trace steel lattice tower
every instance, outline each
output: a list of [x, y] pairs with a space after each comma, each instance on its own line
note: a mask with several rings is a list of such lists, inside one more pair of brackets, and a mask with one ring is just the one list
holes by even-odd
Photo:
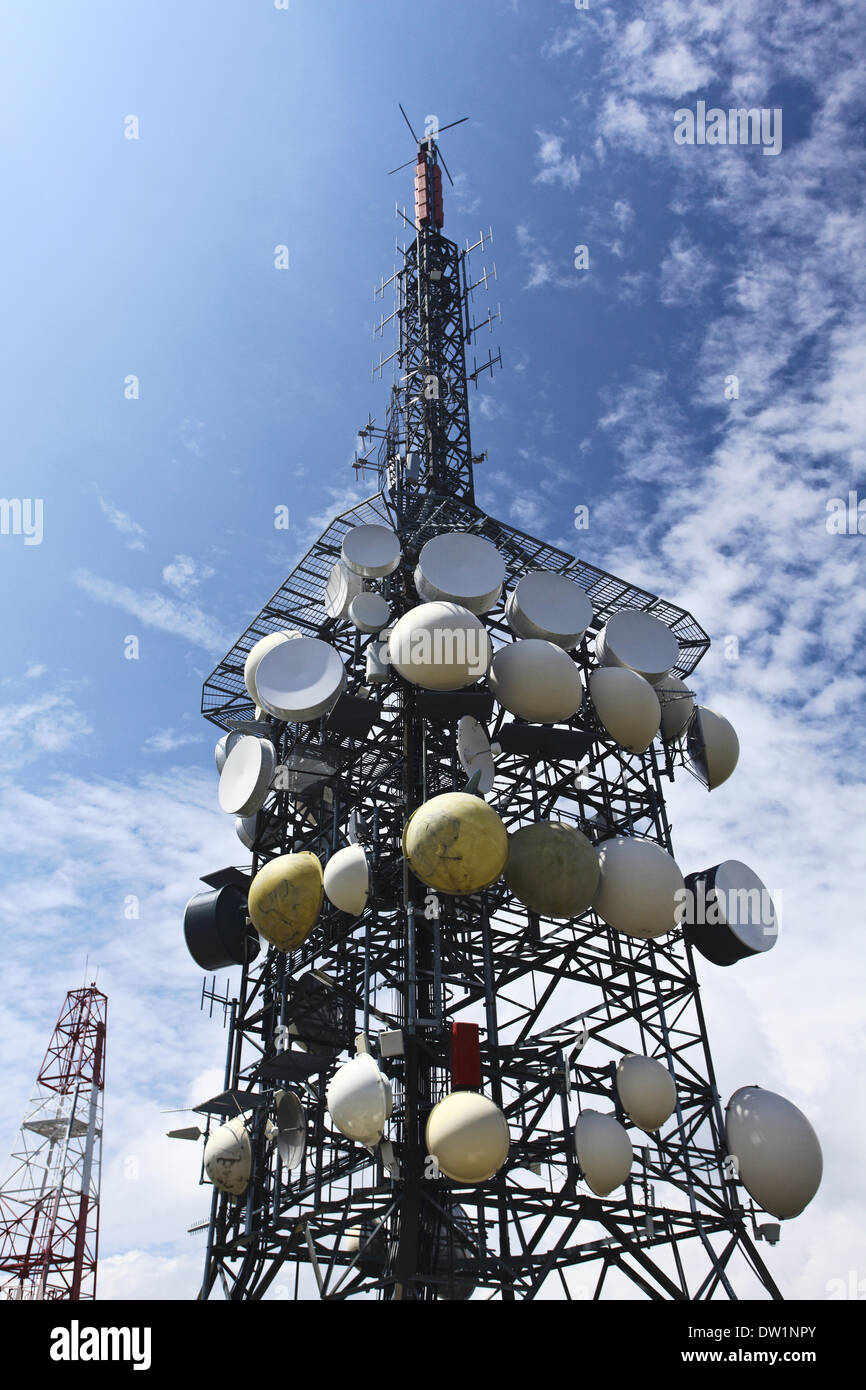
[[[395, 284], [398, 332], [397, 377], [383, 430], [370, 421], [361, 432], [367, 451], [355, 466], [377, 468], [380, 491], [335, 519], [204, 684], [202, 712], [220, 728], [263, 733], [243, 682], [244, 659], [258, 639], [287, 627], [337, 648], [349, 673], [348, 691], [329, 715], [313, 724], [267, 726], [287, 775], [258, 814], [251, 874], [274, 855], [308, 849], [324, 860], [351, 837], [363, 840], [373, 863], [373, 894], [363, 915], [354, 920], [325, 903], [317, 927], [298, 951], [248, 955], [231, 1012], [225, 1092], [197, 1108], [216, 1122], [245, 1112], [254, 1152], [251, 1181], [240, 1201], [214, 1192], [201, 1297], [262, 1298], [269, 1289], [336, 1300], [361, 1295], [400, 1299], [462, 1298], [600, 1297], [610, 1269], [625, 1274], [639, 1294], [664, 1300], [736, 1296], [728, 1269], [737, 1251], [772, 1298], [780, 1296], [746, 1229], [755, 1212], [725, 1164], [724, 1128], [691, 949], [678, 929], [659, 941], [640, 941], [611, 930], [592, 910], [566, 923], [538, 917], [520, 904], [502, 880], [472, 898], [435, 896], [411, 874], [400, 852], [403, 824], [423, 800], [466, 784], [454, 743], [457, 719], [471, 712], [501, 746], [490, 802], [508, 827], [554, 815], [598, 842], [611, 835], [640, 835], [673, 851], [662, 785], [688, 764], [681, 749], [655, 744], [642, 756], [624, 753], [585, 706], [563, 729], [546, 730], [506, 715], [483, 685], [444, 696], [420, 690], [396, 676], [372, 688], [365, 677], [369, 638], [323, 615], [322, 591], [348, 529], [367, 522], [391, 526], [400, 536], [403, 562], [383, 585], [395, 619], [417, 601], [412, 575], [423, 543], [443, 530], [463, 530], [489, 539], [506, 559], [506, 589], [530, 569], [566, 574], [590, 595], [593, 623], [575, 655], [585, 681], [592, 661], [588, 641], [614, 613], [627, 608], [652, 612], [678, 636], [680, 656], [673, 673], [687, 681], [710, 642], [690, 613], [485, 514], [475, 506], [467, 388], [495, 359], [467, 370], [466, 350], [492, 318], [472, 323], [473, 283], [467, 260], [488, 238], [462, 251], [444, 236], [438, 148], [430, 138], [418, 143], [412, 237], [389, 284]], [[425, 1117], [450, 1087], [450, 1026], [466, 1019], [481, 1024], [483, 1089], [506, 1113], [512, 1138], [507, 1164], [486, 1184], [462, 1188], [425, 1168]], [[630, 1179], [605, 1201], [585, 1190], [575, 1151], [573, 1125], [578, 1109], [599, 1099], [623, 1117], [612, 1081], [616, 1060], [632, 1051], [660, 1059], [677, 1078], [678, 1108], [664, 1135], [639, 1135]], [[330, 1126], [324, 1085], [360, 1030], [374, 1040], [379, 1030], [403, 1032], [403, 1055], [382, 1059], [396, 1092], [387, 1150], [372, 1154]], [[271, 1139], [275, 1092], [292, 1089], [307, 1108], [307, 1150], [299, 1169], [286, 1174]], [[306, 1007], [298, 981], [311, 973], [331, 994], [330, 1024], [318, 1042], [287, 1046]], [[485, 620], [494, 641], [511, 637], [500, 605]], [[206, 882], [250, 882], [235, 869], [207, 877]], [[346, 1232], [360, 1227], [360, 1246], [347, 1249]], [[594, 1043], [595, 1063], [581, 1060], [588, 1038]]]
[[107, 997], [93, 985], [69, 991], [37, 1078], [36, 1090], [23, 1120], [13, 1157], [14, 1169], [0, 1191], [0, 1290], [7, 1299], [86, 1300], [95, 1298], [98, 1246], [102, 1129], [107, 1013]]

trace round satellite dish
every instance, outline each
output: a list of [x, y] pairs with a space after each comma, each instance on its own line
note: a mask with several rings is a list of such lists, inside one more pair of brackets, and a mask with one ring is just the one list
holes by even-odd
[[[242, 844], [251, 851], [255, 848], [258, 822], [256, 814], [245, 817], [237, 817], [235, 821], [235, 831]], [[271, 824], [266, 828], [258, 847], [260, 852], [274, 848], [280, 843], [280, 832], [278, 824]]]
[[720, 785], [730, 777], [737, 764], [739, 756], [739, 743], [735, 730], [726, 718], [705, 707], [696, 706], [694, 719], [688, 729], [687, 746], [689, 756], [697, 772], [710, 790]]
[[204, 1165], [207, 1175], [218, 1190], [233, 1196], [241, 1196], [246, 1190], [251, 1172], [252, 1156], [250, 1141], [242, 1116], [238, 1115], [221, 1126], [208, 1137], [204, 1152]]
[[390, 1083], [369, 1053], [361, 1053], [338, 1069], [328, 1085], [326, 1095], [328, 1111], [338, 1130], [347, 1137], [370, 1147], [375, 1146], [381, 1140], [387, 1120], [392, 1111], [392, 1093]]
[[655, 842], [631, 837], [618, 837], [604, 841], [598, 848], [600, 883], [593, 905], [598, 914], [608, 925], [625, 934], [639, 938], [655, 938], [663, 935], [678, 925], [685, 885], [683, 876], [673, 857]]
[[584, 1110], [578, 1118], [574, 1131], [577, 1156], [588, 1185], [597, 1196], [606, 1197], [625, 1182], [630, 1172], [633, 1156], [632, 1146], [627, 1132], [614, 1116], [592, 1110]]
[[579, 644], [592, 617], [592, 605], [586, 593], [566, 576], [548, 571], [531, 571], [521, 578], [507, 600], [505, 614], [512, 631], [519, 637], [547, 640], [567, 650], [571, 650]]
[[813, 1198], [820, 1184], [823, 1170], [822, 1152], [817, 1136], [805, 1115], [789, 1101], [774, 1093], [755, 1086], [747, 1086], [733, 1093], [726, 1109], [726, 1136], [729, 1153], [736, 1158], [739, 1178], [756, 1203], [780, 1221], [799, 1215]]
[[705, 871], [690, 875], [684, 880], [687, 892], [682, 920], [686, 937], [705, 958], [720, 966], [729, 966], [744, 958], [766, 952], [774, 946], [778, 938], [779, 926], [772, 898], [760, 878], [741, 861], [729, 860]]
[[378, 593], [366, 591], [354, 597], [349, 605], [348, 616], [353, 625], [361, 632], [367, 634], [377, 633], [385, 626], [390, 616], [390, 607], [386, 600]]
[[255, 959], [259, 949], [246, 924], [246, 896], [236, 884], [225, 884], [220, 888], [195, 895], [187, 904], [184, 915], [184, 934], [187, 947], [193, 959], [203, 970], [212, 971], [243, 963], [245, 959]]
[[546, 640], [523, 639], [501, 648], [494, 655], [490, 671], [489, 682], [496, 699], [511, 713], [532, 722], [553, 724], [571, 718], [580, 707], [584, 695], [578, 667], [562, 648]]
[[651, 614], [640, 610], [626, 609], [614, 614], [596, 637], [595, 650], [600, 664], [607, 666], [626, 666], [652, 682], [660, 681], [676, 663], [680, 647], [675, 636], [665, 624]]
[[218, 772], [222, 772], [228, 754], [243, 735], [239, 730], [231, 730], [220, 738], [215, 747], [215, 760]]
[[243, 735], [234, 745], [227, 757], [220, 775], [218, 798], [222, 810], [236, 816], [246, 816], [257, 812], [264, 803], [276, 766], [276, 752], [270, 740]]
[[348, 531], [342, 543], [341, 556], [343, 564], [353, 573], [364, 578], [377, 578], [391, 574], [399, 565], [401, 557], [400, 542], [393, 529], [377, 524], [355, 526]]
[[481, 775], [477, 790], [482, 796], [487, 794], [493, 789], [495, 778], [495, 765], [491, 750], [491, 746], [484, 728], [476, 718], [466, 715], [459, 720], [457, 730], [457, 751], [461, 765], [469, 777], [480, 770]]
[[654, 685], [661, 709], [661, 733], [664, 743], [672, 743], [681, 737], [690, 721], [695, 707], [694, 701], [685, 682], [669, 673]]
[[329, 617], [336, 620], [345, 620], [348, 615], [349, 606], [352, 600], [363, 591], [363, 580], [360, 575], [348, 569], [341, 561], [337, 561], [331, 569], [323, 597], [323, 601], [326, 612]]
[[262, 937], [282, 951], [291, 951], [301, 945], [314, 926], [320, 912], [323, 894], [323, 876], [320, 862], [314, 854], [305, 851], [278, 856], [261, 867], [252, 880], [248, 898], [248, 911], [253, 924]]
[[508, 857], [508, 836], [500, 817], [482, 798], [469, 793], [443, 793], [428, 800], [411, 815], [403, 831], [403, 852], [414, 874], [431, 889], [448, 894], [472, 894], [492, 884], [502, 873]]
[[466, 608], [454, 603], [430, 602], [411, 609], [395, 624], [388, 639], [388, 659], [403, 678], [423, 688], [436, 691], [458, 690], [472, 684], [488, 671], [492, 648], [486, 629], [480, 619]]
[[659, 730], [661, 717], [661, 708], [654, 688], [641, 676], [632, 670], [624, 667], [598, 667], [589, 676], [589, 690], [597, 714], [603, 726], [615, 741], [627, 751], [638, 754], [646, 752]]
[[293, 631], [285, 630], [267, 635], [258, 641], [251, 649], [246, 659], [244, 669], [244, 677], [245, 685], [250, 696], [256, 706], [256, 718], [259, 718], [259, 700], [256, 687], [256, 675], [259, 663], [264, 655], [275, 647], [300, 635]]
[[366, 907], [370, 883], [369, 868], [366, 853], [362, 845], [356, 843], [339, 850], [328, 859], [324, 871], [324, 890], [330, 902], [340, 910], [354, 916], [360, 915]]
[[632, 1054], [622, 1058], [617, 1068], [616, 1083], [618, 1094], [624, 1110], [634, 1124], [647, 1133], [655, 1133], [669, 1119], [676, 1106], [676, 1090], [674, 1082], [667, 1068], [660, 1062], [642, 1055]]
[[478, 1092], [458, 1091], [447, 1096], [434, 1107], [427, 1121], [426, 1142], [428, 1151], [436, 1160], [440, 1171], [453, 1181], [463, 1185], [472, 1185], [487, 1181], [501, 1168], [507, 1157], [510, 1144], [509, 1128], [503, 1111], [491, 1100]]
[[284, 1168], [290, 1171], [301, 1164], [306, 1144], [306, 1117], [304, 1109], [297, 1095], [290, 1091], [277, 1091], [275, 1098], [275, 1120], [277, 1131], [277, 1149]]
[[415, 582], [419, 597], [428, 602], [442, 601], [458, 603], [478, 616], [493, 608], [499, 598], [505, 574], [505, 562], [493, 544], [484, 538], [465, 532], [451, 531], [435, 536], [423, 546], [415, 572]]
[[509, 853], [504, 876], [511, 890], [527, 907], [543, 916], [569, 918], [579, 915], [591, 905], [598, 887], [599, 877], [598, 857], [591, 842], [575, 827], [552, 821], [540, 821], [519, 829], [509, 837]]
[[246, 817], [236, 817], [235, 824], [235, 830], [237, 835], [241, 842], [248, 850], [252, 851], [255, 840], [257, 820], [257, 815]]
[[256, 681], [261, 705], [279, 720], [293, 723], [312, 721], [327, 713], [334, 705], [344, 690], [347, 680], [345, 668], [338, 652], [327, 643], [315, 638], [304, 637], [279, 646], [266, 653], [259, 664]]

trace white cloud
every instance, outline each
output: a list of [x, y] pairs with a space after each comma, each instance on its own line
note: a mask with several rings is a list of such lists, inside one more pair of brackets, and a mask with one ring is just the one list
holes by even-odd
[[562, 137], [538, 131], [536, 133], [541, 143], [537, 156], [537, 163], [541, 166], [534, 181], [547, 184], [559, 182], [565, 189], [574, 189], [580, 181], [580, 169], [574, 154], [565, 154]]
[[127, 548], [135, 550], [145, 550], [146, 547], [142, 538], [148, 533], [128, 515], [100, 496], [98, 500], [100, 507], [110, 522], [120, 533], [132, 537], [127, 542]]
[[[525, 224], [519, 224], [516, 228], [516, 236], [518, 249], [528, 264], [529, 275], [524, 285], [524, 289], [537, 289], [549, 286], [556, 288], [573, 290], [580, 288], [585, 277], [579, 271], [567, 276], [561, 273], [561, 266], [550, 251], [538, 241]], [[567, 263], [571, 264], [573, 255]]]
[[62, 752], [92, 732], [91, 726], [68, 692], [59, 689], [47, 692], [36, 698], [0, 708], [0, 719], [5, 735], [4, 762], [7, 767], [29, 762], [43, 754]]
[[185, 596], [196, 588], [205, 580], [212, 578], [215, 573], [214, 569], [208, 566], [200, 566], [188, 555], [180, 554], [175, 557], [173, 562], [163, 568], [162, 575], [164, 582], [179, 593]]
[[128, 587], [94, 575], [84, 569], [73, 574], [73, 582], [94, 599], [121, 609], [148, 626], [183, 638], [213, 653], [222, 655], [232, 644], [234, 639], [221, 628], [218, 621], [191, 603], [181, 604], [166, 596], [153, 592], [136, 592]]
[[193, 743], [199, 743], [202, 735], [194, 733], [176, 733], [172, 728], [161, 730], [147, 738], [143, 745], [144, 751], [161, 753], [173, 751], [178, 748]]
[[27, 666], [25, 673], [25, 679], [37, 679], [46, 673], [48, 668], [45, 664], [34, 663]]
[[672, 240], [660, 268], [660, 298], [663, 304], [670, 305], [692, 304], [702, 296], [713, 275], [714, 265], [705, 248], [689, 241], [685, 235], [679, 234]]

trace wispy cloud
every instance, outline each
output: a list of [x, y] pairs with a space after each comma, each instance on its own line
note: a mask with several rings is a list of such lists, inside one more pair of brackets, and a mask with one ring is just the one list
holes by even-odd
[[147, 738], [142, 746], [145, 752], [161, 753], [169, 752], [186, 745], [201, 742], [201, 735], [194, 733], [176, 733], [172, 728], [161, 730]]
[[47, 753], [55, 754], [67, 750], [78, 740], [92, 733], [89, 721], [66, 691], [46, 692], [37, 698], [0, 708], [0, 725], [5, 731], [4, 764], [8, 767], [21, 765]]
[[545, 245], [538, 240], [525, 224], [519, 224], [516, 229], [516, 236], [518, 248], [528, 265], [529, 275], [524, 285], [524, 289], [539, 289], [549, 286], [562, 289], [575, 290], [581, 288], [587, 278], [576, 272], [570, 275], [563, 274], [561, 265]]
[[223, 654], [235, 640], [224, 631], [216, 619], [191, 603], [182, 604], [167, 596], [151, 591], [139, 592], [110, 580], [96, 576], [85, 570], [79, 570], [73, 576], [73, 582], [95, 600], [118, 608], [128, 613], [147, 626], [181, 637], [212, 653]]
[[100, 507], [112, 526], [122, 534], [131, 538], [126, 541], [127, 549], [138, 550], [143, 550], [147, 549], [142, 538], [147, 534], [144, 528], [127, 514], [123, 512], [100, 495], [98, 499]]

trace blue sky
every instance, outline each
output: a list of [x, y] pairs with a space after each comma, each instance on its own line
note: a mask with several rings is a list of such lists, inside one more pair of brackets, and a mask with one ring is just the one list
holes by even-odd
[[[771, 1257], [788, 1295], [818, 1299], [858, 1261], [864, 1225], [849, 1088], [862, 1059], [863, 735], [864, 537], [828, 534], [827, 501], [866, 489], [864, 460], [863, 39], [856, 5], [794, 1], [772, 15], [755, 0], [572, 5], [566, 2], [312, 3], [93, 0], [85, 7], [19, 5], [1, 21], [0, 120], [4, 190], [0, 418], [3, 497], [43, 500], [42, 544], [0, 535], [4, 760], [0, 792], [7, 1001], [2, 1020], [2, 1089], [7, 1151], [59, 1007], [90, 951], [110, 1000], [102, 1296], [187, 1296], [202, 1257], [184, 1228], [206, 1208], [193, 1146], [167, 1145], [159, 1109], [202, 1097], [221, 1068], [224, 1036], [197, 1013], [200, 976], [182, 947], [181, 911], [200, 874], [239, 857], [231, 824], [217, 811], [212, 729], [198, 715], [202, 680], [333, 514], [367, 493], [347, 465], [368, 412], [382, 420], [388, 385], [369, 378], [381, 348], [371, 287], [394, 267], [395, 200], [409, 204], [412, 172], [386, 173], [414, 153], [397, 101], [416, 125], [471, 116], [442, 142], [457, 187], [446, 187], [446, 233], [462, 244], [493, 224], [494, 245], [475, 259], [499, 273], [490, 293], [505, 370], [471, 396], [474, 448], [490, 452], [476, 479], [480, 504], [494, 514], [690, 608], [715, 641], [697, 679], [702, 701], [727, 713], [741, 733], [740, 769], [709, 798], [696, 784], [675, 788], [670, 805], [678, 860], [686, 872], [740, 856], [783, 898], [783, 938], [772, 957], [701, 976], [722, 1091], [756, 1080], [801, 1104], [822, 1137], [827, 1165], [823, 1191]], [[674, 144], [674, 111], [697, 103], [782, 109], [783, 151]], [[274, 507], [290, 507], [289, 532], [273, 529]], [[578, 503], [591, 507], [587, 533], [571, 524]], [[589, 247], [589, 270], [574, 269], [574, 246]], [[290, 269], [274, 269], [276, 245], [289, 246]], [[140, 919], [123, 918], [127, 895], [139, 897]], [[139, 638], [139, 660], [123, 658], [127, 636]], [[123, 138], [128, 115], [139, 118], [139, 139]], [[123, 397], [128, 375], [139, 377], [139, 399]]]

